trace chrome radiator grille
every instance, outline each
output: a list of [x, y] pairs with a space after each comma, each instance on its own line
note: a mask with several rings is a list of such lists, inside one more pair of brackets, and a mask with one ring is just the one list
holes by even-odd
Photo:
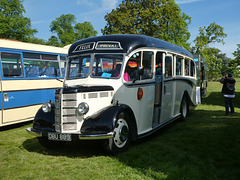
[[77, 101], [77, 94], [55, 94], [55, 99], [56, 103], [55, 108], [55, 127], [56, 131], [64, 132], [67, 131], [73, 131], [77, 130], [77, 119], [76, 115]]

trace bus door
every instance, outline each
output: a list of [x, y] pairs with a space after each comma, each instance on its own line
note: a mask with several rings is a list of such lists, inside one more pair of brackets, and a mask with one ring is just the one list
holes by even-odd
[[[18, 99], [16, 96], [18, 92], [17, 93], [16, 81], [23, 78], [23, 74], [22, 57], [20, 53], [12, 53], [12, 50], [10, 54], [10, 52], [1, 52], [1, 102], [2, 114], [1, 118], [2, 118], [1, 124], [8, 123], [19, 120], [17, 118], [18, 116], [23, 114], [24, 116], [23, 112], [15, 110], [18, 105]], [[24, 98], [22, 98], [22, 101], [24, 101]]]
[[163, 72], [162, 63], [163, 53], [161, 52], [157, 52], [155, 62], [155, 88], [154, 103], [154, 107], [153, 118], [152, 127], [153, 127], [157, 126], [160, 122], [161, 107], [162, 93], [162, 70]]
[[139, 88], [141, 88], [143, 92], [143, 95], [141, 100], [139, 100], [140, 104], [140, 108], [139, 115], [140, 118], [139, 129], [141, 131], [147, 128], [147, 127], [150, 128], [152, 127], [152, 121], [148, 118], [153, 116], [154, 93], [154, 86], [155, 84], [153, 80], [153, 76], [154, 58], [154, 53], [151, 51], [143, 51], [142, 54], [142, 60], [143, 74], [140, 79], [140, 83], [143, 85]]
[[173, 95], [174, 90], [173, 71], [173, 56], [171, 55], [165, 55], [165, 57], [163, 63], [164, 68], [163, 69], [163, 76], [162, 93], [162, 97], [161, 110], [160, 123], [171, 118], [172, 117], [173, 107], [174, 106], [173, 103], [174, 93]]

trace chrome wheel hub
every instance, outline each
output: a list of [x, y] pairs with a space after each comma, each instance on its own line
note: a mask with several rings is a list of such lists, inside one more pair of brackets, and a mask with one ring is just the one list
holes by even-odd
[[114, 139], [113, 137], [114, 142], [117, 147], [122, 148], [126, 143], [128, 139], [129, 133], [129, 128], [127, 122], [123, 119], [119, 119], [117, 122], [116, 126], [114, 130]]

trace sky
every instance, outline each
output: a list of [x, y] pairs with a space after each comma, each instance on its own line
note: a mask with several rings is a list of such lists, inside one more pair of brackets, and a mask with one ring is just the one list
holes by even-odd
[[[82, 23], [85, 21], [91, 22], [94, 28], [98, 33], [98, 35], [102, 35], [101, 30], [107, 24], [103, 17], [121, 4], [122, 0], [24, 0], [23, 5], [26, 12], [23, 16], [31, 18], [32, 28], [37, 29], [38, 33], [34, 35], [41, 39], [47, 40], [53, 35], [50, 31], [50, 25], [52, 21], [64, 14], [72, 14], [75, 16], [78, 23]], [[237, 44], [240, 44], [240, 15], [239, 10], [240, 4], [240, 0], [176, 0], [176, 2], [184, 13], [191, 17], [191, 23], [189, 26], [189, 31], [191, 34], [189, 41], [193, 46], [193, 41], [199, 33], [199, 27], [207, 26], [214, 22], [224, 28], [224, 33], [228, 34], [224, 40], [226, 44], [219, 43], [211, 44], [211, 46], [220, 49], [222, 53], [226, 53], [227, 57], [231, 58], [235, 57], [231, 54], [237, 50]]]

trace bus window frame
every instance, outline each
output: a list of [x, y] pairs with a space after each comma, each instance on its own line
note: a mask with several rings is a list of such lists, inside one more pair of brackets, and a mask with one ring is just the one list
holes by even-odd
[[[164, 66], [163, 73], [164, 77], [163, 75], [164, 79], [170, 79], [174, 77], [174, 64], [173, 66], [174, 62], [174, 54], [166, 53], [163, 60], [164, 62]], [[171, 76], [166, 76], [166, 57], [171, 57], [172, 62], [171, 65]]]
[[[175, 76], [184, 76], [184, 62], [185, 58], [184, 57], [177, 54], [175, 56], [176, 61], [175, 59], [176, 63], [174, 64], [176, 64], [175, 71]], [[177, 59], [181, 59], [181, 69], [180, 67], [181, 71], [181, 74], [177, 74]]]
[[[29, 79], [49, 79], [64, 78], [64, 75], [66, 75], [62, 73], [61, 64], [61, 62], [63, 62], [67, 63], [67, 55], [66, 55], [59, 53], [60, 54], [52, 53], [43, 52], [27, 51], [21, 51], [22, 56], [22, 60], [24, 64], [23, 67], [24, 65], [24, 78]], [[27, 77], [27, 75], [25, 69], [25, 60], [35, 61], [46, 62], [54, 62], [59, 64], [57, 65], [59, 72], [59, 76], [55, 76], [55, 72], [54, 71], [54, 76], [45, 76], [31, 77]], [[23, 57], [23, 53], [34, 54], [35, 54], [39, 55], [40, 59], [36, 59], [26, 58]], [[43, 60], [42, 55], [45, 55], [56, 56], [56, 60], [50, 60], [44, 59]], [[65, 61], [61, 60], [60, 56], [65, 56], [66, 58], [66, 60]], [[66, 66], [65, 67], [66, 69]], [[56, 69], [55, 70], [56, 72]]]
[[[156, 57], [156, 53], [158, 52], [153, 49], [144, 48], [140, 48], [135, 51], [131, 52], [129, 55], [125, 56], [124, 63], [125, 65], [123, 69], [124, 73], [126, 72], [126, 68], [128, 65], [128, 63], [132, 57], [134, 55], [137, 53], [141, 54], [140, 55], [140, 61], [139, 65], [137, 62], [137, 69], [131, 72], [129, 75], [133, 73], [135, 71], [141, 71], [140, 68], [143, 68], [143, 63], [144, 53], [149, 52], [147, 53], [152, 53], [152, 57], [150, 64], [151, 62], [151, 78], [146, 78], [142, 79], [143, 75], [140, 75], [139, 80], [136, 76], [134, 80], [133, 78], [129, 81], [125, 81], [124, 79], [124, 83], [131, 84], [137, 84], [135, 85], [141, 84], [147, 82], [154, 82], [155, 80], [155, 75], [156, 67], [155, 69]], [[131, 60], [132, 61], [134, 62], [134, 60]], [[163, 51], [158, 51], [161, 52]]]
[[[10, 51], [6, 50], [1, 50], [0, 53], [0, 61], [1, 61], [0, 65], [1, 73], [0, 71], [1, 77], [1, 79], [6, 80], [17, 79], [21, 79], [25, 78], [25, 73], [23, 60], [23, 56], [21, 51], [9, 50]], [[2, 53], [15, 54], [16, 54], [20, 55], [21, 65], [21, 69], [22, 75], [20, 76], [8, 76], [10, 77], [4, 76], [3, 66], [2, 63]]]
[[[94, 78], [105, 79], [120, 79], [122, 75], [124, 69], [125, 71], [125, 68], [123, 67], [125, 63], [126, 57], [126, 53], [91, 53], [88, 55], [91, 55], [90, 65], [89, 69], [92, 70], [95, 64], [95, 56], [98, 55], [122, 55], [122, 61], [121, 61], [122, 63], [119, 76], [117, 77], [111, 77], [97, 76], [93, 76], [91, 72], [89, 75], [90, 77], [96, 79]], [[101, 68], [101, 69], [103, 73], [103, 70], [102, 59], [100, 63], [99, 62], [100, 66], [100, 67], [97, 68]]]

